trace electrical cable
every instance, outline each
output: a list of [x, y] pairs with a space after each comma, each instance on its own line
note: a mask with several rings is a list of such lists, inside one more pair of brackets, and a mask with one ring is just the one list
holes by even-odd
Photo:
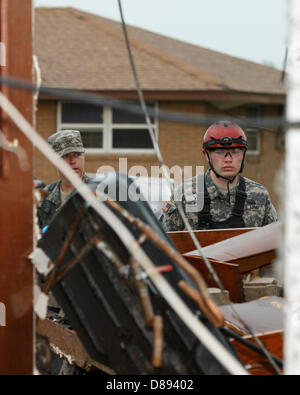
[[[96, 105], [109, 106], [113, 108], [122, 110], [139, 115], [143, 115], [143, 111], [140, 105], [135, 104], [128, 100], [112, 99], [92, 92], [80, 91], [73, 89], [59, 88], [55, 88], [43, 86], [40, 87], [27, 81], [9, 77], [0, 76], [0, 84], [15, 88], [34, 92], [39, 91], [40, 95], [51, 97], [62, 100], [63, 99], [68, 100], [79, 101]], [[195, 115], [186, 113], [161, 110], [157, 113], [153, 108], [149, 107], [147, 109], [149, 116], [156, 117], [158, 120], [181, 123], [198, 126], [208, 126], [215, 122], [223, 121], [225, 116], [211, 115], [204, 116], [196, 114]], [[300, 120], [288, 121], [285, 116], [254, 120], [250, 117], [241, 118], [229, 116], [227, 120], [233, 123], [238, 123], [242, 128], [263, 129], [261, 130], [274, 128], [273, 132], [277, 132], [277, 128], [300, 128]]]
[[[262, 356], [266, 356], [264, 354], [259, 347], [257, 347], [254, 343], [249, 340], [244, 338], [236, 332], [233, 330], [224, 326], [223, 327], [219, 329], [227, 336], [233, 338], [240, 343], [244, 345], [257, 353]], [[271, 356], [277, 364], [281, 369], [283, 366], [283, 361], [275, 355], [270, 353]]]
[[[169, 187], [172, 195], [174, 196], [174, 189], [160, 150], [154, 131], [151, 124], [150, 119], [145, 102], [143, 92], [140, 85], [139, 80], [132, 53], [127, 31], [126, 23], [125, 22], [121, 2], [121, 0], [118, 0], [122, 26], [130, 63], [134, 78], [143, 113], [146, 122], [156, 155], [161, 167], [163, 175], [167, 181]], [[210, 274], [220, 289], [225, 290], [217, 274], [214, 270], [211, 264], [208, 260], [204, 255], [202, 251], [202, 247], [197, 239], [194, 235], [190, 225], [187, 219], [181, 203], [174, 200], [181, 217], [190, 236], [194, 242], [195, 246], [200, 253]]]

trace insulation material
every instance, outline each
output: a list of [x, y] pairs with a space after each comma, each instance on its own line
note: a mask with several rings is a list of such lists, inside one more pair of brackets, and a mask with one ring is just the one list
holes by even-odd
[[44, 319], [46, 318], [47, 312], [48, 300], [48, 296], [42, 292], [39, 286], [35, 284], [34, 289], [34, 310], [36, 314], [37, 314], [39, 318]]
[[32, 262], [36, 269], [40, 274], [48, 275], [48, 274], [52, 269], [54, 265], [53, 264], [50, 260], [49, 258], [41, 248], [37, 247], [29, 256], [29, 258]]

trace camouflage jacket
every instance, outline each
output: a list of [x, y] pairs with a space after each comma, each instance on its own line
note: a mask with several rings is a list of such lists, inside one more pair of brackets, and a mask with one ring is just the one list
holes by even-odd
[[[54, 216], [61, 208], [63, 206], [61, 200], [61, 191], [60, 189], [61, 181], [56, 181], [46, 186], [43, 190], [47, 192], [48, 196], [42, 200], [37, 208], [37, 212], [38, 216], [39, 224], [42, 229], [49, 224]], [[92, 183], [93, 179], [84, 174], [83, 181], [87, 184]], [[70, 196], [73, 194], [71, 192]]]
[[[245, 227], [258, 227], [266, 225], [277, 220], [277, 213], [271, 201], [268, 191], [260, 184], [244, 177], [247, 197], [245, 203], [243, 217]], [[176, 188], [174, 192], [177, 201], [181, 201], [184, 210], [191, 226], [195, 230], [199, 229], [198, 224], [198, 212], [202, 210], [203, 204], [203, 175], [201, 175], [185, 181]], [[224, 221], [231, 217], [233, 208], [235, 203], [236, 193], [238, 184], [230, 190], [230, 199], [228, 193], [224, 193], [218, 189], [212, 180], [208, 170], [204, 176], [208, 194], [211, 200], [210, 209], [211, 218], [215, 222], [219, 222]], [[166, 203], [163, 208], [164, 214], [162, 219], [162, 223], [165, 231], [179, 231], [184, 230], [184, 224], [182, 219], [174, 202], [174, 197], [172, 196], [171, 201]], [[193, 209], [193, 203], [198, 199], [199, 210], [195, 204], [196, 210], [187, 210], [188, 206]], [[202, 194], [202, 200], [200, 205], [199, 193]]]

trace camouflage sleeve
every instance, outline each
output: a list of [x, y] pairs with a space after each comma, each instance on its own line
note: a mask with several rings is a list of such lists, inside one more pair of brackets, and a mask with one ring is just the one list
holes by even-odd
[[171, 231], [180, 231], [184, 229], [184, 225], [183, 221], [175, 204], [174, 201], [168, 201], [170, 202], [165, 202], [163, 209], [162, 209], [164, 213], [163, 214], [162, 223], [163, 227], [166, 232]]
[[[177, 187], [172, 196], [170, 201], [165, 202], [165, 203], [162, 209], [163, 213], [162, 224], [166, 232], [171, 231], [180, 231], [184, 230], [184, 223], [182, 219], [174, 201], [174, 195], [177, 196], [182, 187], [181, 185]], [[184, 197], [182, 202], [184, 207]]]
[[265, 214], [263, 222], [263, 226], [267, 225], [278, 220], [277, 213], [275, 208], [272, 203], [268, 192], [268, 196], [267, 198]]

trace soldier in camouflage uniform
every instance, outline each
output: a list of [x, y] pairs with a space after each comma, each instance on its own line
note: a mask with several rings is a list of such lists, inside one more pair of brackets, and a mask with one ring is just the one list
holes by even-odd
[[[247, 148], [247, 139], [245, 134], [239, 126], [228, 121], [223, 121], [212, 125], [206, 132], [204, 137], [203, 150], [206, 159], [209, 163], [210, 167], [204, 176], [200, 175], [185, 181], [177, 187], [174, 193], [176, 201], [181, 202], [192, 229], [216, 229], [250, 227], [258, 227], [266, 225], [277, 220], [277, 215], [266, 188], [256, 182], [239, 175], [243, 169], [245, 156]], [[162, 223], [166, 231], [177, 231], [184, 230], [184, 224], [172, 197], [171, 202], [166, 202], [163, 208], [164, 213]]]
[[[48, 138], [48, 142], [59, 157], [63, 158], [85, 183], [92, 183], [92, 179], [84, 173], [84, 166], [85, 162], [84, 153], [85, 151], [82, 142], [80, 132], [76, 130], [63, 130], [55, 133]], [[63, 205], [75, 188], [63, 174], [58, 171], [60, 178], [60, 180], [54, 182], [45, 187], [44, 190], [48, 193], [47, 197], [43, 199], [37, 209], [38, 212], [39, 224], [41, 228], [49, 224], [52, 219], [57, 212]]]

